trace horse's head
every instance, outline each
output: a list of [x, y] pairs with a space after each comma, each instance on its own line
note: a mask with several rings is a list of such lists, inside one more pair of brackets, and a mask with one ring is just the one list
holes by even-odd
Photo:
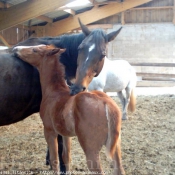
[[13, 48], [13, 51], [16, 56], [20, 58], [24, 61], [38, 68], [41, 62], [45, 57], [46, 56], [59, 55], [65, 51], [65, 49], [55, 48], [55, 46], [51, 45], [39, 45], [37, 46], [17, 46]]
[[78, 51], [77, 68], [76, 75], [75, 84], [71, 86], [71, 90], [70, 94], [73, 95], [85, 90], [88, 86], [89, 84], [92, 80], [94, 76], [98, 76], [102, 68], [104, 63], [104, 59], [106, 55], [107, 45], [107, 43], [113, 40], [119, 33], [121, 29], [121, 27], [119, 30], [106, 34], [103, 30], [99, 29], [98, 29], [91, 31], [84, 25], [82, 24], [80, 20], [79, 21], [80, 25], [83, 32], [86, 36], [86, 37], [79, 46]]

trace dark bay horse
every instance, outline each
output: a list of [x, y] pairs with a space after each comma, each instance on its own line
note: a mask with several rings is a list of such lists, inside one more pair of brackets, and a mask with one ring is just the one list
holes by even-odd
[[[16, 56], [10, 53], [11, 49], [5, 51], [8, 53], [0, 52], [0, 89], [0, 126], [11, 124], [20, 121], [34, 113], [39, 111], [41, 100], [41, 90], [38, 71], [32, 66], [25, 62], [21, 60]], [[100, 29], [90, 32], [87, 27], [80, 23], [83, 33], [70, 35], [64, 35], [57, 37], [32, 38], [18, 44], [16, 46], [23, 46], [21, 45], [29, 46], [41, 44], [52, 44], [57, 47], [66, 48], [66, 52], [62, 53], [61, 62], [65, 65], [66, 73], [66, 78], [70, 79], [75, 77], [77, 66], [85, 68], [83, 69], [79, 68], [78, 74], [86, 74], [89, 68], [94, 76], [94, 68], [97, 68], [98, 64], [98, 56], [95, 58], [91, 56], [95, 49], [90, 52], [89, 60], [85, 62], [89, 64], [84, 67], [84, 62], [87, 54], [89, 54], [90, 45], [93, 43], [87, 44], [93, 40], [97, 42], [102, 40], [102, 44], [105, 49], [106, 47], [106, 42], [110, 41], [116, 37], [120, 31], [120, 29], [116, 31], [112, 32], [108, 34], [104, 34]], [[85, 85], [81, 85], [81, 80], [79, 79], [84, 77], [82, 76], [77, 79], [78, 83], [74, 85], [77, 85], [72, 90], [73, 94], [77, 93], [84, 88], [77, 90], [77, 86], [82, 87]], [[102, 67], [103, 59], [99, 57], [99, 63]], [[83, 47], [78, 50], [78, 48], [81, 43], [85, 43]], [[97, 63], [97, 66], [93, 66], [94, 60], [92, 59], [96, 59], [95, 63]], [[101, 68], [96, 70], [99, 74]], [[105, 53], [99, 53], [101, 57]], [[93, 38], [91, 33], [95, 33], [94, 34]], [[85, 54], [82, 53], [84, 48], [84, 49]], [[90, 66], [94, 67], [93, 68], [92, 70]], [[77, 63], [77, 57], [79, 61]], [[100, 35], [100, 33], [104, 35]], [[85, 55], [85, 57], [82, 56]], [[92, 64], [89, 63], [92, 62]]]
[[120, 32], [122, 28], [122, 27], [119, 29], [108, 34], [107, 34], [101, 29], [96, 29], [92, 31], [89, 30], [86, 26], [82, 24], [80, 20], [79, 19], [79, 23], [83, 32], [84, 33], [68, 35], [64, 35], [57, 37], [32, 38], [20, 43], [13, 47], [20, 46], [33, 46], [41, 44], [50, 45], [54, 45], [57, 47], [62, 48], [66, 48], [66, 50], [61, 59], [61, 61], [64, 65], [66, 70], [66, 80], [67, 78], [69, 83], [70, 82], [69, 80], [76, 77], [74, 85], [71, 86], [71, 90], [70, 94], [73, 95], [85, 90], [88, 86], [94, 76], [98, 76], [103, 66], [104, 60], [105, 55], [106, 57], [107, 43], [113, 40]]
[[121, 175], [125, 174], [121, 161], [120, 134], [121, 136], [121, 114], [119, 109], [115, 102], [103, 92], [95, 91], [89, 92], [82, 92], [74, 96], [70, 96], [69, 89], [66, 84], [63, 65], [59, 61], [60, 55], [66, 50], [53, 47], [54, 46], [38, 45], [40, 46], [22, 47], [15, 47], [16, 54], [23, 60], [34, 66], [38, 69], [40, 76], [40, 80], [42, 92], [42, 100], [40, 110], [40, 114], [44, 127], [44, 133], [50, 152], [50, 161], [51, 167], [54, 172], [58, 172], [58, 154], [57, 135], [59, 134], [63, 136], [63, 159], [66, 165], [66, 169], [69, 173], [70, 155], [70, 137], [77, 136], [80, 144], [86, 156], [88, 168], [92, 174], [100, 174], [104, 175], [100, 163], [99, 153], [103, 145], [105, 145], [110, 157], [113, 159], [114, 169], [114, 175]]

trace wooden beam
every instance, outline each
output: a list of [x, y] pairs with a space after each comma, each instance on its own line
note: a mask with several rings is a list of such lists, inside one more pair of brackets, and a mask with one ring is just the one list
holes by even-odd
[[72, 15], [73, 16], [75, 16], [76, 12], [74, 10], [70, 9], [65, 9], [64, 11]]
[[42, 20], [43, 21], [49, 22], [47, 23], [52, 23], [53, 21], [54, 20], [46, 16], [42, 15], [35, 18]]
[[140, 72], [135, 73], [138, 75], [136, 76], [147, 77], [162, 77], [171, 78], [175, 78], [175, 74], [166, 74], [152, 73], [148, 73]]
[[142, 77], [142, 80], [146, 80], [155, 81], [174, 81], [175, 83], [175, 79], [173, 78], [159, 77]]
[[175, 24], [175, 0], [174, 0], [174, 4], [173, 11], [173, 24]]
[[79, 27], [78, 18], [79, 17], [85, 25], [99, 20], [113, 15], [124, 11], [142, 4], [152, 1], [153, 0], [126, 0], [122, 3], [119, 3], [111, 4], [97, 8], [93, 8], [92, 10], [73, 16], [75, 17], [70, 17], [60, 21], [53, 23], [53, 25], [48, 24], [44, 27], [45, 33], [45, 35], [56, 36], [67, 32], [75, 29]]
[[137, 87], [171, 87], [175, 86], [175, 82], [173, 81], [137, 81]]
[[[113, 28], [113, 24], [95, 24], [93, 25], [88, 25], [86, 26], [90, 29], [94, 29], [99, 28], [108, 29]], [[78, 31], [80, 28], [79, 26]]]
[[161, 6], [157, 7], [145, 7], [133, 8], [129, 9], [129, 11], [132, 10], [155, 10], [168, 9], [173, 9], [173, 6]]
[[52, 11], [61, 6], [63, 6], [70, 2], [74, 1], [72, 0], [48, 0], [30, 0], [19, 4], [20, 5], [15, 5], [5, 11], [1, 11], [0, 16], [0, 31], [11, 27], [24, 22], [28, 20], [32, 19], [49, 12]]
[[175, 67], [175, 63], [131, 63], [131, 62], [129, 63], [133, 66], [147, 66], [160, 67]]
[[0, 35], [0, 40], [3, 42], [5, 46], [10, 47], [11, 47], [2, 35]]

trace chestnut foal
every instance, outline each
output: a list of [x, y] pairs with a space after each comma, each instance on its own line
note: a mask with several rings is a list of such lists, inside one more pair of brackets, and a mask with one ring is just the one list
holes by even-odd
[[120, 145], [121, 123], [121, 114], [119, 109], [115, 102], [103, 92], [96, 91], [88, 92], [82, 92], [74, 96], [69, 96], [69, 89], [65, 82], [64, 68], [58, 59], [65, 49], [54, 48], [54, 46], [39, 45], [37, 46], [29, 46], [25, 47], [19, 46], [14, 48], [14, 50], [19, 57], [23, 60], [34, 66], [36, 66], [40, 74], [40, 79], [42, 90], [42, 100], [40, 108], [40, 113], [44, 128], [44, 133], [50, 152], [50, 159], [51, 167], [54, 171], [58, 171], [58, 154], [57, 135], [59, 134], [63, 136], [63, 142], [64, 146], [63, 155], [63, 160], [66, 165], [66, 170], [69, 171], [70, 157], [70, 137], [77, 136], [80, 144], [86, 156], [88, 168], [92, 173], [96, 172], [96, 174], [104, 174], [100, 164], [99, 153], [103, 145], [105, 145], [110, 156], [113, 160], [114, 166], [114, 175], [121, 175], [125, 174], [121, 161], [121, 149]]

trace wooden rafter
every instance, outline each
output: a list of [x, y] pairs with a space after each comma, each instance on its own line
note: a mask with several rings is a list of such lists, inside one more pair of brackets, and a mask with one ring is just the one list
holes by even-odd
[[[55, 36], [65, 33], [65, 32], [73, 30], [79, 27], [78, 18], [79, 17], [85, 25], [99, 20], [113, 15], [124, 11], [142, 4], [152, 1], [153, 0], [126, 0], [122, 3], [119, 3], [111, 4], [98, 8], [93, 8], [92, 10], [73, 16], [75, 17], [70, 17], [60, 21], [53, 23], [53, 25], [51, 25], [47, 24], [44, 28], [42, 27], [38, 28], [34, 28], [36, 29], [36, 33], [38, 33], [37, 30], [38, 29], [39, 31], [44, 30], [44, 34], [46, 35]], [[42, 36], [39, 34], [37, 34], [37, 36]]]
[[0, 14], [0, 31], [11, 27], [24, 22], [31, 19], [35, 18], [39, 16], [47, 13], [67, 4], [68, 3], [72, 2], [74, 0], [48, 0], [29, 0], [31, 1], [26, 1], [17, 5], [13, 6], [5, 11], [1, 11]]

